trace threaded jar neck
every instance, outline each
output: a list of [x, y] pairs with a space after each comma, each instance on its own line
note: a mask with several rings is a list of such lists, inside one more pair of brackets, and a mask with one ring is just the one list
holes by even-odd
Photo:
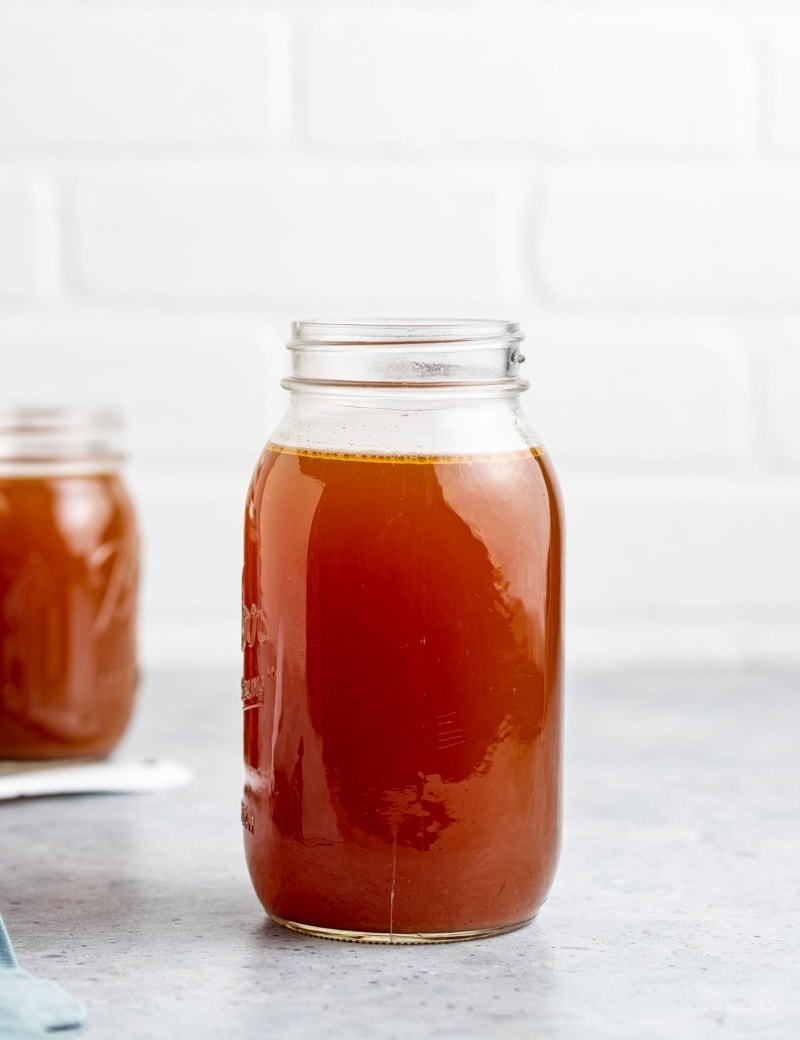
[[0, 410], [0, 469], [4, 472], [20, 468], [44, 471], [51, 468], [114, 469], [123, 459], [121, 447], [123, 428], [121, 416], [115, 410], [105, 409], [36, 406], [20, 406]]
[[294, 321], [288, 348], [292, 353], [292, 374], [282, 383], [289, 390], [301, 390], [307, 385], [349, 385], [371, 387], [465, 387], [486, 385], [523, 390], [529, 385], [518, 377], [519, 366], [524, 359], [518, 347], [523, 337], [518, 324], [499, 320], [468, 319], [458, 320], [434, 319], [366, 319], [350, 321]]

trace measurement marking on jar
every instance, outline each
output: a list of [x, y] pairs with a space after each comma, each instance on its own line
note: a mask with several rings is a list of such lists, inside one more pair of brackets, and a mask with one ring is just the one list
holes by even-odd
[[120, 539], [104, 543], [97, 547], [89, 558], [90, 581], [99, 589], [104, 589], [93, 627], [95, 634], [101, 634], [110, 628], [113, 621], [123, 621], [129, 618], [135, 604], [138, 575], [136, 544]]
[[254, 833], [254, 829], [255, 817], [253, 812], [242, 799], [241, 808], [241, 823], [245, 830], [252, 834]]
[[463, 730], [458, 724], [456, 720], [456, 712], [442, 713], [437, 718], [437, 746], [441, 751], [450, 748], [466, 743], [466, 739]]
[[241, 682], [241, 698], [243, 710], [260, 706], [264, 703], [264, 680], [260, 675], [249, 679], [243, 678]]
[[268, 624], [266, 616], [261, 608], [254, 604], [249, 607], [243, 604], [242, 609], [242, 650], [246, 647], [253, 647], [257, 644], [264, 644], [268, 637]]

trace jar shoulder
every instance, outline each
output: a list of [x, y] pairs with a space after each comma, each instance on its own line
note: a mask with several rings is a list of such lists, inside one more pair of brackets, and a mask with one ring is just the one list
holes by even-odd
[[528, 451], [541, 448], [541, 443], [528, 417], [521, 407], [518, 394], [460, 393], [395, 391], [387, 394], [341, 395], [293, 395], [285, 412], [270, 437], [272, 443], [289, 448], [355, 455], [375, 455], [421, 457], [478, 456]]

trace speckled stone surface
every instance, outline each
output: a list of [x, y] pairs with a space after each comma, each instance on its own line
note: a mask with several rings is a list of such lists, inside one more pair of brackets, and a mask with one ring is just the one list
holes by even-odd
[[497, 1037], [503, 1040], [746, 1037], [764, 1039], [800, 1037], [800, 675], [787, 673], [571, 676], [568, 686], [565, 840], [557, 882], [537, 921], [520, 932], [477, 942], [425, 947], [359, 945], [304, 938], [267, 921], [251, 889], [244, 864], [239, 813], [241, 780], [238, 676], [226, 673], [157, 673], [145, 682], [135, 725], [122, 751], [177, 757], [195, 770], [196, 780], [186, 788], [156, 795], [89, 796], [0, 804], [0, 906], [23, 968], [59, 982], [88, 1005], [89, 1019], [75, 1040], [213, 1037], [241, 1040], [331, 1037], [346, 1040]]

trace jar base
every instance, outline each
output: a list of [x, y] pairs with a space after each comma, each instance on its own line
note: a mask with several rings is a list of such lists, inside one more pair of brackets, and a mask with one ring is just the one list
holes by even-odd
[[531, 922], [532, 917], [515, 923], [494, 927], [466, 931], [425, 933], [368, 932], [329, 928], [301, 922], [289, 921], [271, 912], [267, 915], [277, 924], [288, 929], [318, 938], [333, 940], [377, 944], [409, 945], [438, 944], [486, 938], [504, 934], [522, 928]]

